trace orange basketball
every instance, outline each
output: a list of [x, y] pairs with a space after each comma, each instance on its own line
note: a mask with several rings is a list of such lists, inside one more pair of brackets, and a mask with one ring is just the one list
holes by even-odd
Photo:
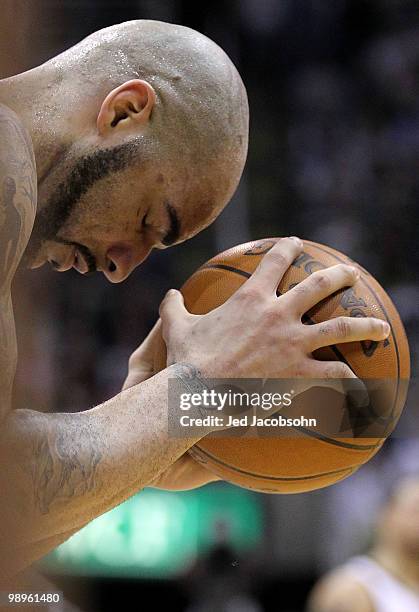
[[[284, 430], [279, 435], [245, 439], [229, 436], [227, 431], [221, 436], [209, 436], [201, 440], [188, 452], [209, 470], [227, 481], [257, 491], [277, 493], [296, 493], [317, 489], [339, 481], [353, 473], [379, 450], [385, 437], [340, 437], [323, 435], [308, 429], [297, 437]], [[362, 276], [353, 288], [342, 289], [320, 303], [306, 314], [307, 323], [316, 323], [339, 316], [367, 317], [372, 316], [385, 320], [391, 325], [391, 335], [383, 342], [362, 342], [344, 343], [316, 351], [315, 357], [322, 360], [343, 360], [361, 379], [384, 379], [388, 381], [384, 412], [381, 407], [379, 418], [390, 419], [394, 427], [401, 413], [405, 401], [410, 369], [408, 344], [402, 322], [394, 305], [382, 287], [368, 272], [359, 266]], [[251, 242], [234, 247], [209, 260], [190, 277], [181, 289], [187, 309], [194, 314], [204, 314], [226, 301], [253, 273], [261, 259], [278, 239], [274, 238]], [[327, 246], [304, 240], [304, 251], [291, 265], [278, 287], [279, 293], [284, 293], [316, 270], [340, 263], [355, 263], [345, 255]], [[159, 371], [166, 366], [166, 353], [163, 339], [155, 354], [155, 370]]]

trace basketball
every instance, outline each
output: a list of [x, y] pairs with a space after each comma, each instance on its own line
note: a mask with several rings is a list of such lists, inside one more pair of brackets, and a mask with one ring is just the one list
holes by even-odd
[[[227, 431], [220, 436], [212, 435], [202, 439], [189, 451], [192, 457], [224, 480], [249, 489], [274, 493], [298, 493], [313, 490], [333, 484], [350, 475], [377, 453], [388, 434], [378, 437], [354, 436], [349, 438], [325, 435], [306, 429], [297, 436], [286, 430], [274, 436], [264, 435], [250, 438], [229, 436]], [[392, 329], [389, 338], [382, 342], [369, 341], [345, 343], [320, 349], [313, 354], [318, 360], [343, 360], [360, 379], [386, 379], [387, 387], [384, 408], [380, 409], [379, 418], [390, 420], [393, 429], [404, 407], [407, 385], [400, 383], [409, 379], [410, 368], [409, 349], [403, 325], [396, 309], [386, 292], [372, 276], [356, 263], [361, 272], [361, 277], [353, 287], [338, 291], [311, 309], [302, 320], [308, 324], [321, 322], [339, 316], [366, 317], [373, 316], [387, 321]], [[181, 289], [187, 309], [194, 314], [204, 314], [224, 303], [252, 274], [265, 254], [275, 244], [277, 237], [251, 242], [233, 247], [209, 260], [190, 277]], [[304, 240], [304, 250], [287, 271], [278, 287], [278, 294], [283, 294], [316, 270], [341, 263], [355, 264], [347, 256], [325, 245]], [[155, 372], [166, 368], [166, 351], [162, 338], [155, 354]], [[325, 410], [329, 395], [325, 393], [325, 406], [313, 406], [313, 410]], [[310, 396], [303, 393], [301, 401], [310, 402]]]

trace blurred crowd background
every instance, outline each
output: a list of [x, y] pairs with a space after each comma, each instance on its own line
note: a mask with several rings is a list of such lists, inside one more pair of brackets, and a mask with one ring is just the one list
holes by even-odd
[[[3, 15], [0, 68], [3, 77], [36, 66], [100, 28], [130, 19], [145, 18], [181, 23], [205, 33], [223, 47], [236, 63], [248, 90], [251, 118], [249, 158], [241, 184], [231, 204], [209, 229], [183, 245], [156, 253], [121, 285], [112, 285], [99, 275], [86, 279], [74, 272], [59, 275], [47, 268], [32, 272], [20, 271], [14, 288], [20, 359], [16, 385], [16, 406], [49, 411], [79, 411], [94, 406], [118, 392], [126, 374], [128, 358], [156, 320], [158, 306], [168, 287], [178, 287], [200, 264], [220, 250], [251, 239], [270, 236], [295, 235], [328, 244], [348, 254], [375, 275], [394, 300], [405, 324], [411, 346], [413, 374], [418, 360], [419, 337], [418, 230], [419, 168], [419, 4], [412, 0], [242, 0], [199, 2], [191, 0], [36, 0], [32, 2], [16, 0]], [[211, 539], [201, 554], [166, 578], [143, 574], [110, 578], [99, 572], [93, 577], [76, 578], [85, 587], [91, 611], [114, 609], [118, 590], [142, 602], [150, 601], [155, 609], [170, 601], [171, 611], [290, 612], [301, 610], [310, 587], [322, 572], [366, 547], [371, 538], [374, 515], [389, 488], [403, 473], [419, 474], [419, 433], [402, 426], [375, 459], [346, 481], [325, 490], [294, 496], [251, 496], [262, 517], [260, 536], [240, 550], [234, 549], [226, 522], [213, 520]], [[232, 487], [215, 484], [220, 506]], [[410, 414], [416, 410], [415, 393], [410, 395]]]

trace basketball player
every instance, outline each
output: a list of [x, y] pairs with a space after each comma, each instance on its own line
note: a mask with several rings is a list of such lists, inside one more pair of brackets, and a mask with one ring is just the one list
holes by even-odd
[[345, 564], [324, 577], [314, 589], [309, 606], [309, 612], [419, 612], [419, 482], [417, 478], [408, 478], [401, 481], [395, 489], [391, 497], [381, 509], [378, 517], [374, 544], [368, 555], [352, 558]]
[[161, 249], [186, 240], [211, 223], [229, 201], [239, 181], [247, 153], [248, 111], [245, 88], [233, 64], [220, 48], [201, 34], [180, 26], [148, 21], [133, 21], [102, 30], [38, 68], [0, 82], [0, 369], [1, 407], [0, 536], [2, 549], [8, 551], [2, 572], [13, 573], [53, 549], [81, 527], [151, 483], [168, 488], [194, 487], [213, 478], [183, 455], [198, 439], [168, 437], [167, 382], [173, 376], [189, 387], [200, 388], [202, 377], [294, 377], [354, 377], [343, 363], [318, 362], [312, 358], [312, 350], [337, 342], [386, 339], [389, 325], [376, 319], [343, 318], [311, 326], [301, 324], [301, 315], [320, 300], [357, 280], [358, 271], [342, 264], [317, 273], [278, 299], [275, 289], [286, 270], [303, 248], [300, 239], [281, 239], [266, 256], [254, 276], [223, 306], [202, 317], [187, 313], [180, 292], [170, 291], [160, 307], [161, 325], [168, 352], [168, 368], [154, 376], [149, 359], [158, 326], [132, 357], [125, 391], [100, 406], [77, 414], [44, 414], [29, 407], [11, 412], [10, 399], [16, 361], [16, 347], [10, 285], [25, 248], [28, 265], [33, 269], [48, 263], [58, 271], [101, 272], [112, 282], [120, 282], [156, 248]]

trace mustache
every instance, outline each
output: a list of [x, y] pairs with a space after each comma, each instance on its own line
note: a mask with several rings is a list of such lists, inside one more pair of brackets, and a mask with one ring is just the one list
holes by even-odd
[[96, 258], [89, 248], [81, 244], [77, 244], [77, 248], [86, 262], [87, 266], [88, 266], [88, 270], [85, 274], [85, 276], [95, 273], [97, 270], [97, 262]]

